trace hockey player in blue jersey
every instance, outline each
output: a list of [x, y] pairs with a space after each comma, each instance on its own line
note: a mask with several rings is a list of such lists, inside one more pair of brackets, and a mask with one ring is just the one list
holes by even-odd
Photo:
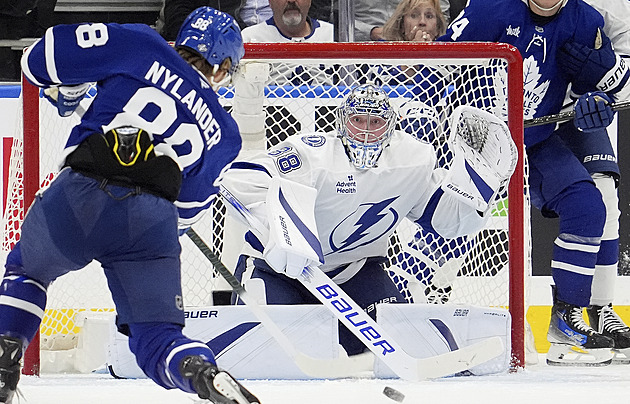
[[118, 329], [129, 336], [129, 345], [145, 374], [166, 389], [178, 388], [214, 403], [254, 403], [259, 401], [227, 373], [218, 368], [212, 351], [203, 343], [183, 336], [184, 315], [181, 291], [178, 228], [186, 229], [208, 208], [224, 170], [239, 153], [241, 141], [236, 123], [222, 108], [213, 89], [227, 79], [244, 54], [241, 33], [233, 18], [207, 6], [193, 11], [183, 24], [173, 48], [148, 26], [137, 24], [82, 24], [54, 26], [25, 53], [21, 69], [30, 82], [45, 89], [62, 117], [73, 114], [90, 82], [96, 82], [97, 96], [69, 135], [62, 161], [63, 168], [48, 188], [39, 191], [22, 224], [21, 238], [8, 256], [0, 291], [0, 403], [11, 403], [18, 383], [22, 353], [37, 331], [45, 309], [47, 286], [61, 275], [81, 269], [93, 259], [101, 262], [116, 308]]
[[[606, 154], [610, 146], [608, 140], [601, 137], [601, 129], [611, 124], [614, 114], [610, 107], [611, 98], [627, 83], [630, 74], [626, 65], [614, 52], [609, 40], [602, 32], [603, 20], [600, 14], [581, 0], [501, 0], [495, 1], [471, 0], [462, 14], [453, 22], [441, 40], [450, 41], [486, 41], [510, 43], [520, 49], [524, 66], [524, 118], [531, 118], [557, 113], [561, 110], [569, 84], [578, 99], [575, 105], [576, 117], [573, 124], [581, 131], [589, 133], [589, 154]], [[560, 138], [555, 124], [526, 128], [525, 141], [530, 172], [529, 179], [532, 202], [547, 217], [560, 217], [560, 234], [555, 240], [551, 268], [554, 281], [553, 294], [554, 302], [548, 335], [551, 346], [546, 361], [551, 364], [565, 364], [586, 363], [593, 365], [610, 364], [614, 340], [597, 332], [582, 319], [583, 308], [589, 305], [591, 287], [606, 218], [606, 210], [601, 194], [587, 170]], [[495, 16], [491, 21], [487, 19], [488, 14]], [[597, 50], [589, 53], [585, 49]], [[580, 350], [572, 350], [576, 345]]]

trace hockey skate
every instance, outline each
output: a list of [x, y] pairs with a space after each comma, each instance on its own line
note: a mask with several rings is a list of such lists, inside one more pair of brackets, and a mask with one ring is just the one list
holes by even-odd
[[20, 375], [20, 360], [22, 356], [22, 342], [18, 339], [0, 335], [0, 404], [11, 404], [15, 394]]
[[200, 398], [206, 399], [215, 404], [259, 404], [259, 400], [245, 388], [228, 373], [219, 369], [214, 365], [197, 356], [187, 356], [182, 361], [180, 365], [180, 371], [183, 377], [192, 380], [192, 384]]
[[547, 364], [555, 366], [605, 366], [612, 362], [614, 342], [612, 338], [602, 335], [586, 324], [583, 315], [582, 307], [573, 305], [557, 300], [553, 305], [547, 338], [551, 345], [546, 358]]
[[614, 341], [614, 356], [612, 362], [618, 364], [630, 364], [630, 329], [614, 311], [611, 304], [604, 306], [590, 306], [587, 310], [589, 321], [592, 327], [605, 336], [611, 337]]

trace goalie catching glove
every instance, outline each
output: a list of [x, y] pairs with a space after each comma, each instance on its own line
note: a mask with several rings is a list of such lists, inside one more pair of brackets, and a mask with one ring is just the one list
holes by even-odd
[[449, 139], [448, 143], [453, 155], [453, 160], [447, 175], [441, 186], [445, 193], [453, 195], [479, 211], [484, 213], [488, 211], [496, 197], [505, 190], [516, 165], [518, 153], [507, 126], [502, 120], [487, 112], [468, 106], [459, 106], [453, 113]]
[[59, 116], [66, 117], [72, 115], [77, 108], [90, 87], [90, 83], [78, 84], [80, 85], [66, 86], [52, 87], [44, 89], [44, 96], [57, 108]]
[[295, 279], [301, 275], [305, 267], [318, 265], [323, 262], [323, 255], [318, 236], [314, 214], [314, 208], [317, 191], [313, 188], [284, 179], [273, 178], [267, 194], [266, 203], [270, 229], [269, 239], [262, 256], [275, 271]]

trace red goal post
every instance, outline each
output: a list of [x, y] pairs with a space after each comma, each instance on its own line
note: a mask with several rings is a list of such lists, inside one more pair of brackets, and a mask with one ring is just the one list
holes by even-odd
[[[519, 159], [507, 193], [494, 212], [494, 216], [506, 224], [492, 224], [490, 229], [451, 248], [450, 242], [421, 239], [411, 228], [399, 229], [390, 246], [391, 276], [412, 302], [419, 297], [411, 289], [420, 285], [430, 303], [440, 303], [442, 299], [454, 303], [508, 307], [512, 317], [511, 341], [514, 366], [525, 366], [525, 283], [529, 262], [528, 206], [525, 202], [523, 151], [523, 75], [521, 54], [511, 45], [491, 43], [436, 43], [371, 42], [367, 43], [285, 43], [246, 44], [245, 61], [261, 61], [272, 65], [272, 82], [265, 89], [266, 143], [271, 146], [283, 138], [304, 131], [329, 129], [334, 115], [329, 115], [346, 93], [346, 89], [365, 80], [381, 79], [400, 110], [423, 98], [422, 93], [430, 84], [419, 82], [404, 85], [391, 71], [403, 65], [417, 70], [426, 69], [440, 74], [441, 85], [447, 84], [440, 100], [439, 113], [430, 112], [429, 120], [435, 118], [436, 133], [448, 127], [448, 113], [458, 104], [472, 104], [504, 117], [519, 150]], [[76, 116], [62, 122], [33, 85], [23, 83], [23, 129], [16, 139], [12, 155], [3, 247], [8, 250], [19, 237], [19, 226], [24, 206], [29, 206], [36, 191], [56, 174], [45, 154], [54, 154], [64, 143], [58, 139], [68, 134], [70, 127], [78, 122]], [[76, 343], [76, 326], [71, 317], [84, 310], [113, 311], [111, 303], [75, 302], [71, 304], [63, 301], [78, 293], [67, 291], [60, 280], [51, 287], [50, 307], [42, 324], [42, 339], [48, 341], [41, 351]], [[184, 284], [184, 302], [188, 307], [212, 303], [211, 292], [227, 289], [216, 273], [206, 274], [209, 263], [198, 256], [183, 238], [183, 284], [189, 276], [191, 286]], [[228, 263], [238, 246], [224, 235], [225, 209], [218, 200], [205, 222], [194, 226]], [[430, 294], [428, 289], [441, 291], [443, 285], [435, 286], [438, 273], [449, 265], [457, 265], [451, 270], [447, 296]], [[24, 372], [37, 373], [39, 360], [37, 349], [29, 349]], [[232, 108], [233, 88], [229, 87], [219, 92], [221, 103], [228, 109]], [[106, 283], [93, 281], [88, 275], [89, 281], [75, 279], [71, 288], [85, 287], [86, 283], [105, 290]], [[441, 132], [432, 142], [448, 163]], [[296, 76], [296, 69], [313, 73], [306, 80]], [[66, 342], [60, 344], [54, 331], [60, 329]], [[327, 77], [317, 83], [316, 75]], [[56, 136], [58, 145], [49, 145]]]

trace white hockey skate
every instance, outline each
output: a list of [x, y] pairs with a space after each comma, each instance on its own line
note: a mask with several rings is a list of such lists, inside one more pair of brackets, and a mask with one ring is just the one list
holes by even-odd
[[614, 339], [614, 355], [612, 363], [617, 364], [630, 364], [630, 329], [616, 313], [613, 309], [612, 304], [605, 306], [590, 306], [587, 310], [590, 325], [603, 335]]
[[612, 363], [614, 342], [612, 338], [602, 335], [586, 324], [583, 317], [583, 308], [556, 300], [552, 309], [551, 319], [547, 337], [551, 345], [546, 358], [547, 364], [555, 366], [604, 366]]

